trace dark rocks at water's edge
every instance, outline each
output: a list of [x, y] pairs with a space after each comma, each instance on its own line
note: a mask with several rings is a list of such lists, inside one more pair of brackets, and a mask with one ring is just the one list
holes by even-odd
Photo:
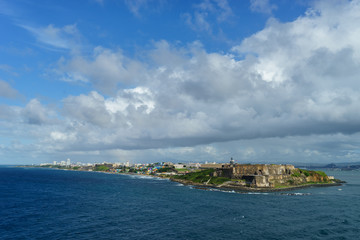
[[252, 187], [248, 187], [231, 185], [231, 186], [207, 184], [202, 184], [184, 180], [174, 179], [170, 179], [170, 180], [186, 185], [192, 186], [197, 189], [207, 190], [216, 189], [222, 190], [226, 191], [233, 190], [237, 192], [257, 192], [261, 193], [270, 192], [278, 192], [289, 191], [313, 187], [323, 187], [340, 186], [346, 182], [338, 183], [314, 184], [310, 184], [294, 186], [290, 186], [281, 188], [272, 188]]
[[307, 170], [296, 168], [292, 165], [258, 164], [224, 164], [211, 169], [210, 166], [204, 166], [207, 170], [195, 172], [180, 176], [171, 177], [171, 180], [187, 185], [191, 185], [197, 188], [212, 188], [228, 190], [232, 190], [250, 192], [269, 192], [288, 191], [301, 188], [314, 187], [320, 187], [337, 186], [342, 185], [343, 181], [335, 179], [331, 176], [327, 176], [324, 172]]
[[296, 168], [292, 165], [260, 164], [237, 164], [233, 163], [227, 164], [198, 164], [199, 166], [179, 170], [167, 163], [162, 165], [150, 164], [138, 166], [119, 166], [115, 164], [95, 164], [91, 166], [63, 166], [53, 165], [31, 166], [23, 166], [26, 167], [40, 167], [66, 170], [87, 171], [101, 172], [119, 174], [140, 175], [164, 178], [168, 178], [173, 181], [203, 189], [218, 189], [243, 192], [271, 192], [288, 191], [301, 188], [312, 187], [317, 187], [338, 186], [345, 182], [326, 175], [324, 172]]

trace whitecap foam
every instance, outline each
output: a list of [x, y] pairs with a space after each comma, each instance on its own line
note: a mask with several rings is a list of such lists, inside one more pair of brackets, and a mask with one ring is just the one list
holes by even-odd
[[300, 196], [311, 195], [311, 193], [280, 193], [280, 195], [293, 196]]
[[246, 194], [260, 195], [269, 195], [269, 193], [265, 192], [246, 192], [248, 193], [243, 193]]

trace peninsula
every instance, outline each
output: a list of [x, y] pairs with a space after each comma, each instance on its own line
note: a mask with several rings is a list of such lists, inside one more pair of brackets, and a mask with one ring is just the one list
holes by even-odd
[[118, 174], [144, 175], [164, 178], [168, 178], [172, 181], [179, 182], [185, 185], [192, 185], [201, 188], [217, 188], [234, 190], [239, 191], [265, 192], [278, 191], [283, 191], [313, 186], [319, 187], [340, 185], [344, 182], [331, 176], [327, 176], [323, 171], [318, 171], [296, 168], [292, 165], [287, 164], [283, 165], [275, 164], [240, 164], [230, 161], [230, 163], [210, 164], [190, 163], [192, 164], [174, 164], [170, 162], [143, 164], [135, 164], [131, 165], [127, 162], [126, 164], [119, 164], [107, 163], [80, 165], [72, 164], [68, 161], [60, 164], [43, 164], [34, 167], [38, 167], [53, 168], [67, 170], [104, 172]]
[[171, 180], [188, 185], [194, 185], [200, 187], [223, 188], [244, 191], [256, 191], [260, 192], [279, 191], [291, 190], [297, 188], [301, 188], [313, 186], [337, 186], [344, 182], [331, 176], [327, 176], [323, 171], [315, 171], [296, 168], [292, 165], [258, 164], [208, 164], [201, 166], [206, 169], [200, 171], [188, 173], [184, 175], [177, 175], [170, 177]]

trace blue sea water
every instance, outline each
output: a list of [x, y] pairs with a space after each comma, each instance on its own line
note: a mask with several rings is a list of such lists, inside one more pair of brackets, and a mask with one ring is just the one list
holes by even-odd
[[293, 191], [289, 194], [279, 193], [250, 194], [200, 190], [162, 179], [123, 175], [30, 168], [0, 167], [0, 239], [360, 239], [360, 171], [339, 171], [327, 173], [348, 182], [342, 186], [304, 189]]

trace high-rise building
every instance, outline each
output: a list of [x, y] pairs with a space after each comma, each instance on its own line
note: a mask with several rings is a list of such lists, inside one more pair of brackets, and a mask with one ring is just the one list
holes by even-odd
[[70, 158], [68, 158], [66, 164], [68, 166], [72, 165], [71, 164]]

